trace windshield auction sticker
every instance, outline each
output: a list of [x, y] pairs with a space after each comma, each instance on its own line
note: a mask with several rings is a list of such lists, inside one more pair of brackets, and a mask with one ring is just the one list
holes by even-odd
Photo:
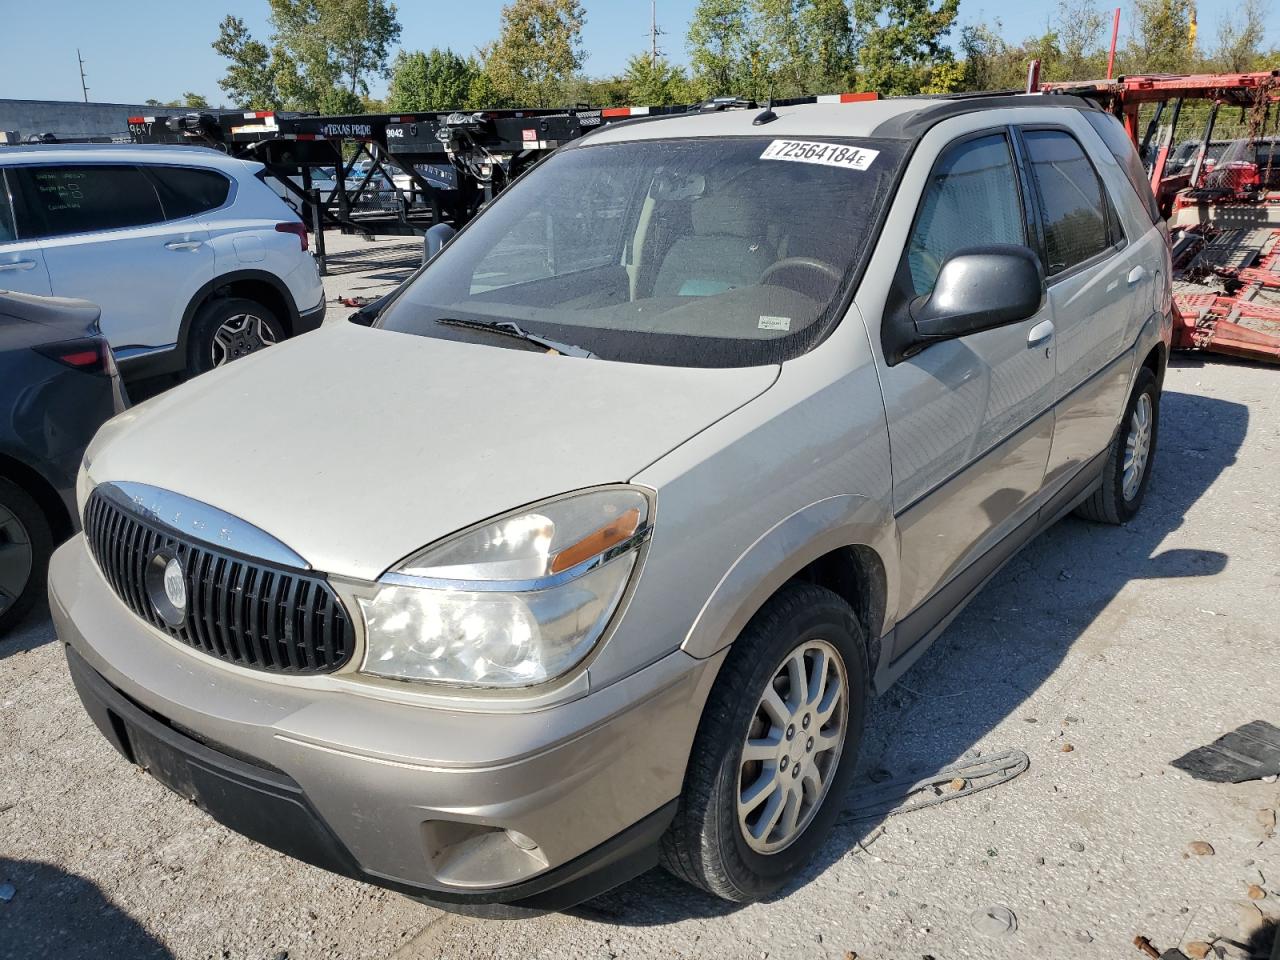
[[878, 155], [879, 151], [832, 143], [795, 140], [773, 140], [761, 155], [761, 160], [776, 160], [809, 163], [862, 171], [867, 170]]

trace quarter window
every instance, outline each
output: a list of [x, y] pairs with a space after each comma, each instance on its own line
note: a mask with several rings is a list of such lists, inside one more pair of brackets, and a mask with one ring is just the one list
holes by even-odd
[[1025, 222], [1019, 194], [1019, 184], [1008, 142], [1004, 135], [997, 134], [966, 141], [950, 148], [933, 169], [908, 245], [907, 257], [912, 285], [917, 296], [931, 292], [941, 267], [947, 258], [961, 249], [992, 244], [1026, 245]]
[[1146, 171], [1133, 144], [1120, 121], [1113, 115], [1099, 111], [1081, 111], [1083, 115], [1100, 136], [1106, 146], [1124, 171], [1126, 176], [1153, 223], [1159, 223], [1161, 216]]
[[230, 182], [225, 176], [212, 170], [175, 167], [146, 167], [147, 172], [154, 182], [167, 220], [173, 220], [192, 216], [218, 208], [226, 202], [230, 188]]
[[1047, 259], [1046, 272], [1049, 276], [1058, 274], [1105, 251], [1109, 247], [1108, 208], [1103, 189], [1096, 172], [1077, 141], [1069, 134], [1059, 131], [1040, 130], [1024, 132], [1028, 157], [1041, 202]]
[[51, 237], [124, 228], [159, 222], [165, 218], [154, 187], [137, 167], [123, 165], [69, 165], [38, 167], [14, 167], [9, 171], [18, 200], [18, 219], [22, 236], [30, 238]]

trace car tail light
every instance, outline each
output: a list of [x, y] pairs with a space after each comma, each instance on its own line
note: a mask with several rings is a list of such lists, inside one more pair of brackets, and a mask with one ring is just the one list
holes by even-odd
[[277, 232], [293, 234], [299, 238], [301, 245], [301, 251], [306, 252], [309, 248], [309, 241], [308, 232], [305, 224], [299, 221], [294, 221], [290, 222], [281, 222], [274, 225]]
[[114, 377], [118, 372], [112, 351], [106, 340], [101, 337], [87, 337], [48, 344], [36, 347], [37, 352], [67, 366], [90, 373]]

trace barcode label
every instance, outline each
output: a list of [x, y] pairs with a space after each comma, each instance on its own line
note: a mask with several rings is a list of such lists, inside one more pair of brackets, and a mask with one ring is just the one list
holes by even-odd
[[761, 155], [760, 159], [809, 163], [862, 171], [867, 170], [878, 155], [879, 151], [833, 143], [791, 140], [773, 140]]

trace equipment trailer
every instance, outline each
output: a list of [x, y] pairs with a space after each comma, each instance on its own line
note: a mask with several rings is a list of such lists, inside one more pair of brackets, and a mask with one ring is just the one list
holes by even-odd
[[[1102, 82], [1045, 84], [1045, 90], [1093, 98], [1121, 118], [1146, 167], [1161, 213], [1169, 219], [1174, 271], [1174, 348], [1211, 352], [1280, 364], [1280, 139], [1274, 135], [1280, 118], [1280, 71], [1235, 74], [1175, 76], [1131, 76]], [[1178, 123], [1187, 103], [1209, 103], [1202, 130], [1193, 141], [1178, 142]], [[1244, 136], [1225, 141], [1213, 139], [1223, 108], [1240, 108]], [[1144, 128], [1143, 107], [1151, 109]]]

